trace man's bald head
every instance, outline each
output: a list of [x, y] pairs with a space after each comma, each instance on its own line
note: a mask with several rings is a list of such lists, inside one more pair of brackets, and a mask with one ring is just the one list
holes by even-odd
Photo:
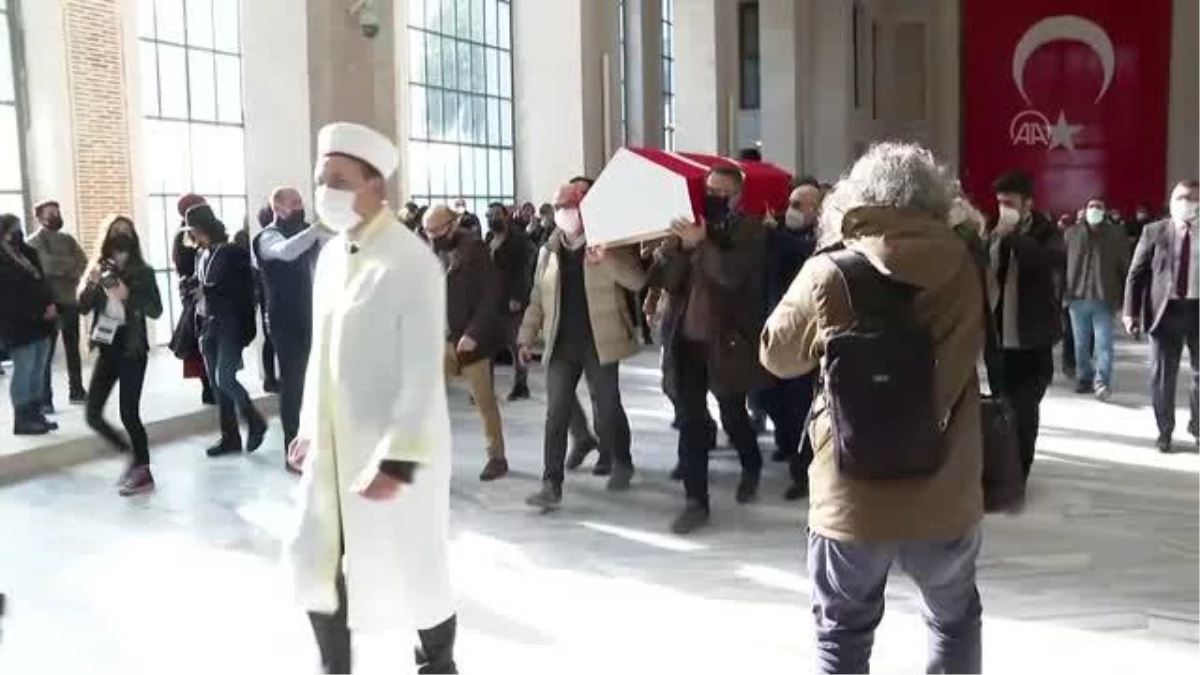
[[816, 224], [823, 196], [820, 187], [805, 183], [798, 186], [791, 193], [789, 197], [789, 207], [786, 222], [789, 227], [807, 227]]
[[556, 191], [553, 200], [553, 205], [556, 209], [569, 208], [577, 208], [587, 192], [587, 188], [576, 182], [561, 185]]
[[294, 188], [286, 186], [281, 186], [274, 189], [271, 195], [271, 205], [276, 217], [281, 220], [285, 220], [294, 213], [303, 211], [303, 200], [298, 190]]
[[436, 204], [427, 209], [423, 218], [422, 227], [427, 237], [431, 240], [437, 239], [448, 235], [452, 232], [459, 219], [459, 214], [444, 204]]

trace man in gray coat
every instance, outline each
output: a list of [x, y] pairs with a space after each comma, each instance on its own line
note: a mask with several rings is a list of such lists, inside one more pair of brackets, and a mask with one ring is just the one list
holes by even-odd
[[50, 340], [50, 354], [44, 374], [45, 399], [43, 405], [45, 412], [53, 412], [53, 395], [51, 385], [51, 373], [57, 339], [61, 332], [69, 379], [69, 399], [71, 403], [85, 403], [87, 396], [82, 380], [79, 330], [80, 326], [77, 293], [80, 280], [87, 267], [87, 256], [75, 238], [62, 230], [64, 224], [58, 201], [46, 200], [36, 205], [34, 214], [41, 227], [28, 239], [28, 244], [37, 251], [47, 281], [50, 285], [57, 310], [58, 319]]

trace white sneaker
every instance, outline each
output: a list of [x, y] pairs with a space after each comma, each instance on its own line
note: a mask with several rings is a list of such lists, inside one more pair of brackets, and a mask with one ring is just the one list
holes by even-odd
[[1106, 402], [1111, 398], [1112, 394], [1111, 390], [1107, 385], [1101, 384], [1097, 384], [1095, 388], [1095, 395], [1097, 399], [1102, 402]]

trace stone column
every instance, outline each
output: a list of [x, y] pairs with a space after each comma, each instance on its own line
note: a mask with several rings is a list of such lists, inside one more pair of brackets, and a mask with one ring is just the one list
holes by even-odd
[[663, 142], [663, 109], [661, 0], [626, 0], [626, 86], [629, 145], [644, 147], [661, 147]]
[[[604, 129], [606, 120], [614, 146], [619, 140], [620, 110], [616, 0], [522, 0], [513, 3], [515, 112], [516, 180], [519, 201], [545, 202], [557, 186], [578, 174], [597, 175], [607, 158]], [[603, 86], [605, 53], [609, 63], [608, 110], [605, 114]]]
[[759, 0], [760, 64], [762, 87], [760, 112], [762, 149], [765, 160], [790, 169], [797, 175], [804, 175], [806, 159], [804, 131], [815, 94], [812, 83], [809, 49], [811, 45], [807, 19], [811, 10], [812, 0]]
[[736, 152], [736, 131], [733, 126], [736, 119], [737, 66], [736, 61], [736, 21], [737, 3], [724, 0], [674, 0], [675, 127], [675, 147], [680, 150], [707, 153], [727, 154]]
[[[377, 1], [372, 5], [380, 20], [379, 33], [371, 38], [364, 37], [358, 18], [349, 11], [350, 3], [325, 0], [307, 0], [308, 82], [311, 131], [313, 139], [320, 128], [333, 121], [355, 122], [370, 126], [396, 141], [400, 146], [398, 116], [408, 112], [397, 94], [402, 71], [398, 70], [396, 52], [406, 41], [403, 25], [393, 12], [394, 2]], [[390, 198], [395, 201], [398, 195], [397, 187], [400, 171], [389, 184]]]

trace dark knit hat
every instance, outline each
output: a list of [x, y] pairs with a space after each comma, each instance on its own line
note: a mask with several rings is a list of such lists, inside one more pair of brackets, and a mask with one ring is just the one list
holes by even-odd
[[208, 203], [200, 203], [189, 208], [184, 215], [185, 223], [193, 232], [202, 234], [212, 240], [224, 240], [227, 236], [227, 229], [223, 222], [218, 219]]
[[177, 209], [178, 213], [182, 218], [186, 214], [188, 210], [194, 206], [207, 203], [205, 198], [199, 195], [193, 193], [189, 193], [180, 197], [177, 203]]

